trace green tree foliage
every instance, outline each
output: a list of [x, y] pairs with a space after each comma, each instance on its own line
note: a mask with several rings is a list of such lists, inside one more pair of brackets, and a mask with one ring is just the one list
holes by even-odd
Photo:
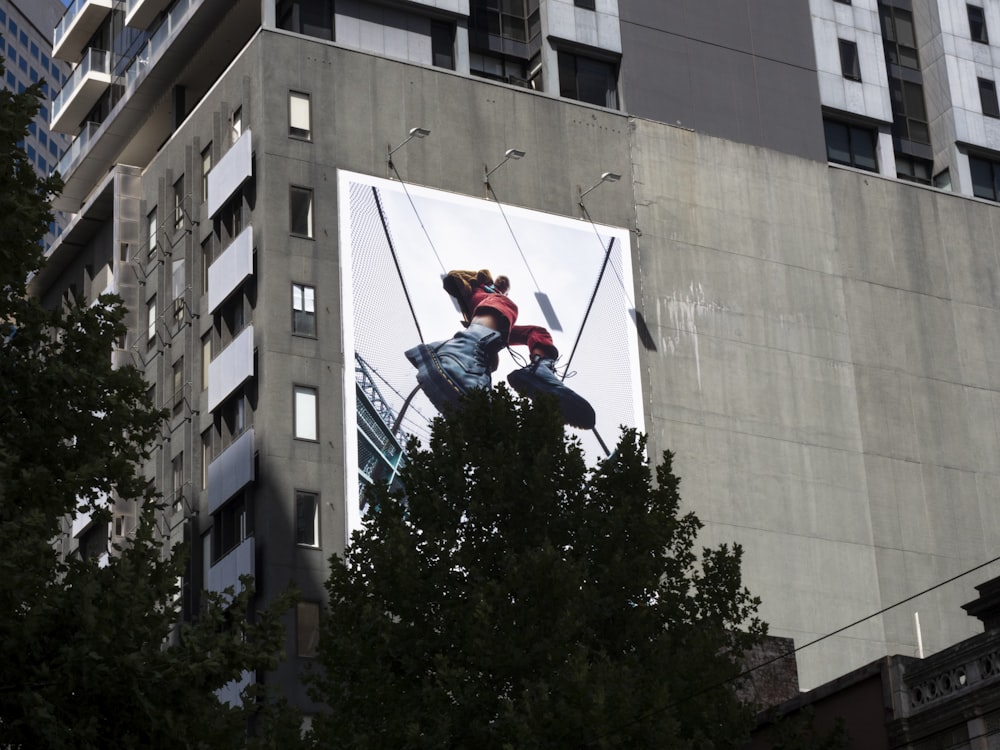
[[760, 638], [765, 627], [755, 616], [757, 601], [741, 584], [739, 546], [722, 546], [696, 554], [694, 546], [700, 523], [692, 513], [683, 514], [670, 454], [665, 455], [653, 482], [642, 436], [626, 430], [612, 458], [588, 470], [578, 440], [567, 436], [552, 403], [518, 401], [504, 387], [471, 395], [458, 412], [435, 421], [427, 450], [411, 443], [402, 479], [406, 496], [378, 489], [364, 529], [356, 534], [345, 560], [334, 556], [328, 585], [330, 608], [320, 639], [320, 665], [312, 687], [314, 698], [327, 706], [314, 720], [311, 738], [317, 747], [370, 748], [717, 748], [738, 747], [753, 726], [753, 710], [737, 699], [732, 680], [742, 670], [735, 657]]
[[[50, 197], [62, 187], [58, 178], [39, 179], [19, 144], [39, 106], [40, 84], [20, 94], [0, 90], [0, 551], [0, 746], [15, 748], [86, 748], [233, 747], [242, 743], [253, 708], [232, 709], [216, 700], [215, 692], [246, 670], [272, 668], [284, 636], [275, 611], [249, 618], [250, 587], [231, 598], [210, 596], [198, 623], [175, 628], [177, 615], [172, 604], [185, 565], [182, 555], [166, 550], [155, 529], [157, 502], [135, 467], [147, 456], [164, 416], [150, 406], [143, 377], [133, 368], [111, 369], [112, 344], [123, 332], [125, 311], [118, 297], [106, 296], [93, 306], [71, 305], [50, 311], [26, 294], [26, 278], [43, 263], [40, 241], [51, 218]], [[101, 521], [109, 521], [104, 499], [113, 496], [137, 501], [139, 525], [134, 541], [101, 568], [95, 560], [63, 559], [56, 548], [64, 523], [79, 509], [93, 511]]]

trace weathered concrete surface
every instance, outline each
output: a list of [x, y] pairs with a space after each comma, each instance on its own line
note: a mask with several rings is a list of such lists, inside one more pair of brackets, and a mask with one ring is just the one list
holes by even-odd
[[[1000, 437], [1000, 376], [992, 370], [1000, 355], [997, 236], [998, 206], [643, 121], [634, 122], [633, 158], [640, 296], [658, 351], [645, 353], [647, 410], [653, 450], [674, 449], [684, 481], [682, 495], [706, 523], [705, 542], [737, 541], [744, 546], [746, 584], [763, 599], [762, 613], [774, 632], [804, 644], [994, 557], [1000, 541]], [[802, 688], [807, 689], [885, 653], [916, 654], [915, 612], [919, 612], [925, 652], [940, 650], [979, 629], [958, 607], [975, 596], [973, 586], [999, 570], [995, 565], [806, 649], [798, 655]]]

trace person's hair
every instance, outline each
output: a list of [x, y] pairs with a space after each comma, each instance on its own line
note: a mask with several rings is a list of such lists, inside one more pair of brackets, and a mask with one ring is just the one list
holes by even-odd
[[510, 279], [504, 275], [498, 275], [494, 281], [494, 287], [498, 292], [506, 294], [510, 287]]

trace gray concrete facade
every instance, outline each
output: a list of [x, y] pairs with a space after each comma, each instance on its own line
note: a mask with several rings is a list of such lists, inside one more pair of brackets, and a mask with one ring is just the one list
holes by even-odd
[[705, 134], [774, 149], [820, 161], [826, 158], [809, 3], [793, 0], [741, 3], [730, 0], [677, 0], [669, 2], [644, 2], [640, 0], [619, 0], [619, 9], [623, 49], [622, 76], [629, 111], [633, 115], [689, 128]]
[[[502, 173], [503, 195], [512, 204], [566, 216], [579, 216], [578, 195], [608, 170], [624, 175], [587, 200], [594, 221], [631, 229], [636, 296], [656, 348], [642, 350], [644, 403], [652, 455], [674, 449], [685, 503], [705, 522], [704, 543], [739, 542], [745, 549], [744, 575], [773, 631], [803, 644], [993, 557], [1000, 538], [1000, 380], [990, 369], [1000, 358], [1000, 261], [995, 250], [1000, 221], [997, 205], [825, 164], [807, 7], [787, 12], [804, 31], [804, 46], [762, 78], [743, 112], [762, 135], [750, 145], [707, 134], [732, 119], [707, 104], [703, 133], [279, 31], [261, 28], [142, 171], [141, 196], [94, 217], [141, 227], [127, 242], [137, 280], [130, 346], [139, 348], [158, 403], [176, 406], [172, 381], [180, 359], [188, 403], [174, 411], [168, 437], [145, 471], [161, 487], [178, 487], [169, 476], [182, 453], [182, 497], [171, 522], [176, 537], [194, 540], [196, 589], [211, 563], [203, 540], [212, 527], [200, 437], [218, 425], [208, 401], [203, 339], [227, 345], [205, 291], [202, 245], [217, 231], [202, 188], [203, 153], [215, 164], [231, 149], [234, 112], [252, 136], [253, 175], [240, 200], [253, 236], [255, 269], [243, 292], [256, 355], [248, 393], [256, 475], [246, 494], [257, 576], [263, 601], [294, 581], [307, 601], [322, 601], [328, 556], [344, 548], [344, 379], [354, 375], [344, 358], [341, 317], [337, 169], [386, 177], [386, 145], [401, 142], [411, 126], [428, 127], [432, 135], [398, 152], [393, 160], [407, 182], [481, 197], [483, 168], [516, 146], [528, 157]], [[806, 689], [887, 653], [914, 653], [913, 611], [920, 611], [925, 649], [936, 651], [972, 634], [957, 605], [974, 597], [973, 586], [997, 574], [987, 569], [799, 653], [800, 683]], [[146, 349], [148, 302], [173, 298], [172, 262], [185, 258], [187, 316], [179, 322], [159, 305], [160, 343]], [[309, 548], [295, 543], [295, 490], [320, 494], [321, 545]], [[803, 137], [800, 156], [764, 148], [779, 93]], [[623, 46], [667, 22], [683, 28], [685, 2], [646, 18], [622, 1]], [[293, 388], [314, 387], [319, 395], [318, 440], [293, 438]], [[291, 284], [316, 287], [316, 337], [291, 335]], [[295, 701], [309, 705], [297, 678], [309, 657], [298, 657], [292, 616], [285, 664], [274, 677]], [[289, 232], [290, 187], [313, 190], [313, 237]], [[310, 96], [311, 137], [288, 136], [289, 92]], [[730, 42], [736, 69], [764, 54], [772, 31]], [[74, 281], [80, 264], [67, 263], [43, 279], [50, 300]], [[144, 221], [155, 206], [160, 224], [159, 258], [149, 255]], [[708, 41], [693, 30], [661, 36], [696, 54]], [[176, 222], [173, 186], [183, 177], [186, 218]], [[802, 75], [810, 78], [807, 103], [794, 102]], [[88, 248], [112, 231], [90, 231]], [[115, 265], [115, 252], [87, 250]]]

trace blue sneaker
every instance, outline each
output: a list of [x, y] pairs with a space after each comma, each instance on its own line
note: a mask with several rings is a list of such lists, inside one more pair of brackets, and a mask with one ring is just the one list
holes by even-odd
[[486, 326], [473, 323], [447, 341], [418, 345], [406, 351], [405, 356], [417, 370], [417, 379], [426, 396], [441, 413], [468, 392], [478, 388], [489, 389], [491, 385], [491, 361], [504, 346], [501, 333]]
[[592, 429], [596, 422], [596, 416], [593, 408], [588, 401], [566, 386], [557, 375], [554, 359], [532, 355], [531, 363], [524, 367], [509, 374], [507, 380], [515, 391], [523, 396], [533, 398], [540, 394], [553, 395], [557, 399], [565, 424], [584, 429]]

